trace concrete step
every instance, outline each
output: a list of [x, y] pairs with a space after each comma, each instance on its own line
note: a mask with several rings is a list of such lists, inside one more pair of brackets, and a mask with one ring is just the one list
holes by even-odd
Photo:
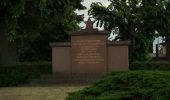
[[103, 76], [102, 75], [90, 74], [73, 74], [75, 75], [71, 74], [73, 75], [59, 74], [55, 74], [51, 75], [42, 75], [40, 79], [34, 79], [30, 80], [29, 84], [27, 85], [38, 85], [53, 84], [90, 84], [99, 80], [102, 79]]

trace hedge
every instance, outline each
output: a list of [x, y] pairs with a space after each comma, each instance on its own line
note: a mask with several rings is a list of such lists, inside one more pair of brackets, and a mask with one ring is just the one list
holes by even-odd
[[108, 75], [103, 79], [95, 83], [91, 86], [79, 91], [71, 93], [70, 92], [66, 99], [67, 100], [170, 100], [170, 73], [166, 71], [160, 72], [162, 71], [131, 71], [127, 72], [122, 72], [112, 73]]
[[163, 70], [168, 71], [166, 70], [170, 71], [170, 62], [166, 61], [153, 61], [149, 62], [134, 62], [130, 64], [130, 70], [160, 70], [165, 71]]
[[18, 63], [15, 65], [4, 66], [0, 66], [0, 84], [1, 88], [3, 86], [14, 86], [28, 82], [29, 80], [35, 78], [39, 78], [41, 74], [50, 74], [52, 70], [51, 69], [51, 62], [27, 62], [23, 63]]

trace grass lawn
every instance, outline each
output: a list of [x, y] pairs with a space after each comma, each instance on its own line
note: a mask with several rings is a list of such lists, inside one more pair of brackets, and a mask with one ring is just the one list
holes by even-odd
[[87, 86], [88, 85], [59, 85], [61, 86], [57, 85], [59, 86], [43, 86], [39, 87], [41, 86], [31, 87], [9, 87], [5, 88], [1, 87], [0, 90], [0, 100], [65, 100], [65, 96], [66, 97], [68, 92], [71, 92], [79, 90]]

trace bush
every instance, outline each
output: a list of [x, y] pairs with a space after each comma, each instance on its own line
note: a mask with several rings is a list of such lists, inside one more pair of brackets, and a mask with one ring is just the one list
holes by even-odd
[[154, 61], [150, 62], [134, 62], [130, 64], [130, 69], [133, 70], [163, 70], [161, 71], [166, 70], [164, 71], [170, 70], [170, 62], [164, 61]]
[[69, 96], [65, 99], [68, 100], [169, 100], [170, 98], [170, 73], [165, 71], [166, 72], [154, 71], [156, 72], [150, 71], [132, 71], [130, 72], [122, 72], [112, 73], [108, 75], [103, 79], [95, 83], [91, 86], [77, 92], [71, 93], [69, 93]]
[[32, 62], [29, 62], [25, 63], [19, 63], [15, 65], [5, 66], [0, 66], [0, 86], [16, 86], [16, 85], [25, 83], [29, 81], [29, 79], [38, 78], [39, 78], [41, 74], [50, 74], [51, 72], [51, 62], [38, 62], [34, 63]]

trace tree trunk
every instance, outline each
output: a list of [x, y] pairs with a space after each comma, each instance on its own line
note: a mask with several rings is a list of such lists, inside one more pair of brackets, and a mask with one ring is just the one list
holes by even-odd
[[170, 60], [170, 36], [168, 35], [167, 34], [166, 41], [166, 57], [169, 62]]
[[5, 19], [4, 14], [1, 13], [0, 16], [0, 65], [8, 65], [15, 64], [17, 60], [17, 57], [15, 44], [16, 43], [8, 41], [7, 36], [5, 33]]

